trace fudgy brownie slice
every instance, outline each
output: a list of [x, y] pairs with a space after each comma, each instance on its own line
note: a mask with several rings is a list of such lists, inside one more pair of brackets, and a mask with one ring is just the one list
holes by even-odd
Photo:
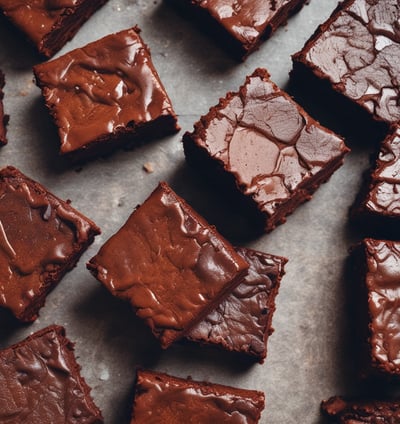
[[40, 54], [50, 57], [63, 47], [63, 45], [73, 37], [85, 21], [108, 0], [4, 0], [0, 0], [0, 10], [19, 30], [23, 32], [36, 47]]
[[6, 126], [8, 122], [8, 116], [4, 112], [3, 99], [4, 95], [3, 90], [2, 90], [5, 84], [5, 78], [3, 73], [0, 69], [0, 146], [7, 144], [6, 131]]
[[359, 223], [370, 231], [382, 234], [388, 237], [398, 237], [400, 234], [400, 128], [396, 125], [392, 131], [382, 143], [374, 168], [367, 176], [362, 189], [354, 205], [351, 210], [351, 218], [355, 223]]
[[185, 133], [183, 140], [185, 154], [187, 161], [201, 171], [208, 173], [214, 183], [220, 183], [226, 188], [225, 192], [232, 193], [237, 202], [245, 205], [244, 211], [251, 215], [268, 232], [286, 220], [286, 216], [291, 213], [303, 202], [310, 199], [313, 192], [332, 175], [334, 171], [342, 165], [345, 154], [349, 151], [341, 138], [315, 121], [283, 91], [270, 81], [268, 72], [263, 69], [257, 69], [236, 93], [229, 93], [214, 107], [194, 125], [194, 131]]
[[262, 41], [266, 39], [280, 26], [286, 23], [289, 17], [300, 10], [307, 0], [168, 0], [172, 3], [177, 5], [191, 16], [195, 22], [199, 23], [202, 28], [211, 33], [216, 41], [224, 48], [228, 48], [235, 56], [243, 60], [251, 53], [258, 48]]
[[100, 411], [94, 403], [90, 395], [90, 389], [80, 374], [80, 367], [77, 363], [74, 355], [73, 344], [65, 336], [65, 331], [63, 327], [53, 325], [33, 334], [26, 339], [12, 346], [0, 351], [0, 423], [8, 424], [15, 423], [44, 424], [103, 424], [103, 419]]
[[30, 179], [12, 166], [0, 170], [0, 306], [9, 309], [18, 320], [30, 322], [36, 319], [40, 308], [44, 305], [46, 296], [62, 278], [64, 274], [75, 266], [81, 255], [101, 231], [93, 222], [71, 207], [69, 203], [59, 199], [38, 183]]
[[221, 424], [226, 423], [257, 424], [264, 408], [264, 394], [260, 391], [240, 389], [212, 383], [196, 381], [174, 377], [163, 373], [142, 370], [138, 370], [137, 375], [136, 387], [131, 424], [174, 424], [191, 423], [195, 424], [216, 423]]
[[278, 293], [281, 279], [284, 274], [284, 267], [288, 259], [245, 248], [237, 248], [237, 252], [249, 263], [249, 269], [245, 278], [221, 303], [218, 307], [188, 333], [187, 338], [192, 341], [219, 346], [230, 351], [241, 353], [263, 362], [267, 353], [267, 340], [274, 330], [271, 326], [273, 314], [275, 310], [275, 299]]
[[342, 397], [336, 396], [322, 402], [321, 407], [322, 411], [336, 423], [341, 424], [398, 424], [400, 421], [400, 401], [394, 401], [362, 400], [350, 400]]
[[361, 372], [363, 376], [376, 376], [388, 378], [400, 376], [400, 250], [400, 242], [367, 238], [352, 249], [352, 262], [355, 293], [356, 292], [354, 308], [357, 314], [355, 318], [358, 322], [357, 334], [362, 338], [360, 348], [360, 358]]
[[308, 40], [302, 50], [293, 56], [293, 66], [292, 76], [297, 84], [306, 84], [309, 90], [320, 96], [319, 83], [327, 84], [333, 90], [347, 100], [346, 106], [363, 109], [373, 119], [389, 124], [400, 121], [400, 80], [398, 76], [400, 72], [400, 38], [398, 28], [398, 24], [400, 17], [400, 10], [398, 0], [345, 0], [339, 4], [328, 20], [316, 30], [312, 37]]
[[61, 143], [60, 153], [77, 160], [91, 156], [107, 153], [124, 144], [153, 137], [161, 136], [175, 132], [179, 129], [176, 116], [166, 92], [152, 63], [149, 50], [140, 37], [138, 27], [109, 35], [84, 47], [72, 51], [58, 58], [34, 67], [36, 82], [41, 89], [47, 106], [57, 126]]
[[129, 301], [135, 309], [138, 316], [144, 319], [164, 348], [185, 335], [189, 329], [202, 319], [219, 304], [223, 297], [243, 280], [249, 265], [225, 239], [166, 184], [162, 182], [158, 186], [143, 204], [134, 211], [122, 228], [105, 243], [96, 256], [91, 259], [87, 266], [94, 275], [113, 295]]

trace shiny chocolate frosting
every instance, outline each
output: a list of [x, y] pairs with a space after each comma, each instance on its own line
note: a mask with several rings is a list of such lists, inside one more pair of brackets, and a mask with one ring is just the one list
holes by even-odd
[[99, 280], [116, 296], [130, 301], [139, 317], [145, 319], [155, 335], [160, 338], [162, 346], [166, 347], [176, 339], [183, 336], [187, 330], [207, 314], [228, 290], [239, 282], [245, 274], [248, 267], [247, 263], [222, 236], [177, 195], [172, 190], [166, 183], [160, 183], [146, 201], [134, 211], [122, 228], [104, 244], [96, 256], [89, 261], [88, 267]]

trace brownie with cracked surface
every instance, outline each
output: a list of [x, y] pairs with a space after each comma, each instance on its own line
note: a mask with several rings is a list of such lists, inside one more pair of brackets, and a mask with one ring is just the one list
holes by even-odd
[[307, 0], [168, 0], [183, 10], [196, 22], [200, 24], [201, 28], [207, 30], [224, 49], [229, 49], [234, 56], [243, 60], [251, 53], [259, 48], [260, 44], [281, 26], [285, 24], [289, 17], [300, 10]]
[[115, 296], [130, 301], [138, 316], [144, 319], [160, 342], [162, 347], [166, 348], [176, 340], [182, 337], [196, 324], [218, 305], [223, 298], [243, 280], [249, 265], [223, 237], [198, 214], [164, 182], [161, 182], [145, 202], [134, 211], [120, 230], [103, 245], [97, 255], [91, 259], [87, 265], [96, 278]]
[[263, 69], [257, 69], [236, 93], [231, 92], [195, 124], [193, 132], [184, 134], [183, 141], [186, 159], [201, 172], [206, 171], [212, 180], [223, 185], [236, 199], [236, 204], [243, 203], [245, 211], [267, 232], [271, 231], [279, 224], [285, 222], [287, 215], [291, 213], [303, 202], [310, 199], [314, 191], [324, 182], [342, 165], [344, 157], [349, 150], [345, 145], [343, 139], [321, 125], [313, 119], [283, 91], [278, 88], [269, 78], [268, 72]]
[[5, 83], [5, 78], [4, 74], [0, 69], [0, 146], [7, 144], [6, 131], [6, 126], [8, 122], [8, 116], [4, 112], [3, 100], [4, 96], [3, 90]]
[[222, 424], [227, 423], [258, 424], [264, 407], [264, 394], [258, 391], [242, 389], [206, 382], [200, 382], [189, 379], [184, 379], [153, 371], [137, 370], [137, 376], [131, 424], [162, 424], [166, 423], [173, 424], [191, 423], [196, 424], [215, 423]]
[[400, 401], [364, 400], [352, 400], [338, 396], [335, 396], [321, 403], [321, 409], [325, 415], [331, 418], [336, 424], [395, 424], [400, 422]]
[[355, 318], [358, 322], [357, 334], [360, 338], [360, 367], [361, 375], [365, 377], [372, 376], [387, 378], [400, 377], [400, 274], [400, 242], [367, 238], [352, 249], [352, 259], [354, 278], [354, 288], [357, 294], [354, 308], [357, 314]]
[[383, 235], [389, 238], [395, 237], [400, 235], [400, 127], [395, 126], [380, 146], [380, 150], [372, 172], [368, 173], [365, 179], [364, 185], [351, 209], [350, 215], [354, 223], [358, 223], [369, 230], [377, 234]]
[[0, 423], [59, 424], [102, 424], [103, 420], [101, 412], [94, 403], [90, 395], [90, 389], [80, 374], [80, 367], [77, 363], [74, 354], [73, 343], [66, 338], [64, 327], [53, 325], [33, 334], [26, 339], [12, 346], [0, 351]]
[[44, 305], [46, 296], [56, 285], [67, 271], [74, 267], [82, 254], [93, 241], [95, 236], [100, 233], [100, 229], [90, 220], [74, 209], [71, 205], [55, 196], [39, 183], [32, 180], [13, 167], [8, 167], [0, 170], [0, 306], [9, 310], [19, 321], [30, 322], [37, 318], [39, 309]]
[[41, 54], [48, 58], [52, 56], [63, 47], [66, 42], [73, 38], [76, 33], [86, 20], [98, 9], [108, 1], [106, 0], [12, 0], [0, 0], [0, 10], [21, 32], [25, 34], [38, 51]]
[[41, 88], [45, 103], [58, 129], [61, 144], [60, 153], [76, 160], [84, 159], [91, 156], [105, 154], [119, 147], [136, 141], [170, 134], [178, 130], [177, 119], [168, 96], [152, 63], [149, 50], [140, 37], [138, 28], [132, 28], [105, 37], [81, 48], [76, 49], [56, 59], [34, 66], [34, 72], [37, 84]]
[[[400, 10], [398, 0], [345, 0], [339, 4], [328, 20], [318, 28], [314, 34], [306, 43], [302, 50], [294, 55], [292, 77], [296, 83], [308, 84], [308, 90], [312, 84], [328, 85], [330, 89], [339, 94], [345, 101], [344, 105], [349, 107], [350, 112], [358, 113], [359, 108], [364, 111], [365, 115], [389, 125], [400, 120], [400, 76], [400, 35], [398, 29]], [[319, 90], [314, 91], [320, 95]]]
[[281, 257], [246, 248], [237, 248], [237, 252], [249, 263], [248, 273], [243, 281], [222, 301], [220, 305], [190, 331], [186, 337], [192, 341], [219, 346], [229, 351], [247, 355], [262, 363], [267, 356], [267, 345], [268, 337], [273, 333], [272, 319], [275, 308], [275, 299], [278, 293], [281, 279], [284, 274], [284, 265], [288, 262], [286, 258]]

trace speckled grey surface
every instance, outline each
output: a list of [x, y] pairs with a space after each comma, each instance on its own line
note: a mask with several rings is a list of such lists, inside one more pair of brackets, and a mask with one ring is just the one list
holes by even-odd
[[[269, 234], [243, 244], [271, 253], [288, 257], [287, 273], [283, 279], [273, 322], [275, 331], [269, 341], [269, 354], [265, 364], [246, 366], [223, 352], [178, 345], [162, 351], [145, 326], [132, 313], [129, 306], [111, 297], [86, 270], [85, 263], [124, 222], [136, 205], [144, 200], [160, 180], [166, 180], [212, 223], [224, 223], [224, 231], [227, 236], [243, 233], [245, 225], [240, 217], [226, 211], [223, 201], [201, 179], [194, 176], [186, 166], [180, 141], [183, 131], [191, 129], [194, 122], [230, 90], [236, 90], [256, 67], [267, 67], [278, 86], [285, 87], [291, 65], [290, 55], [300, 49], [316, 27], [326, 19], [337, 4], [336, 0], [314, 0], [292, 19], [244, 63], [237, 63], [172, 8], [157, 0], [111, 0], [90, 19], [60, 53], [85, 44], [111, 32], [137, 25], [142, 28], [142, 36], [151, 49], [154, 62], [173, 102], [182, 130], [175, 136], [155, 141], [130, 151], [120, 151], [105, 159], [94, 160], [77, 169], [58, 157], [58, 139], [40, 97], [40, 92], [32, 82], [31, 66], [39, 60], [31, 48], [4, 20], [0, 20], [0, 68], [6, 73], [5, 110], [11, 116], [8, 131], [9, 144], [0, 150], [0, 166], [13, 165], [46, 186], [59, 197], [71, 199], [74, 206], [96, 222], [102, 229], [102, 234], [84, 255], [77, 266], [50, 295], [36, 323], [26, 326], [0, 323], [0, 347], [4, 347], [51, 323], [64, 324], [70, 339], [76, 342], [76, 352], [87, 382], [93, 389], [93, 396], [109, 424], [129, 423], [135, 367], [139, 365], [181, 376], [261, 390], [266, 393], [266, 409], [260, 422], [272, 424], [320, 423], [319, 404], [322, 398], [349, 391], [347, 372], [349, 365], [344, 341], [347, 325], [344, 314], [346, 299], [343, 280], [344, 261], [349, 247], [354, 241], [347, 224], [347, 211], [360, 185], [362, 171], [368, 164], [368, 149], [354, 148], [341, 169], [319, 189], [312, 200], [298, 209], [285, 224]], [[142, 166], [150, 161], [155, 171], [147, 174]]]

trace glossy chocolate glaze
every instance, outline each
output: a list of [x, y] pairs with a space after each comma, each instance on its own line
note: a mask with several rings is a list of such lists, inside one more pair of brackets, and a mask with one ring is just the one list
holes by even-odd
[[59, 199], [50, 193], [42, 186], [26, 177], [14, 168], [10, 167], [0, 170], [0, 268], [1, 272], [0, 285], [0, 305], [10, 310], [19, 319], [25, 321], [31, 321], [37, 318], [38, 310], [44, 303], [46, 295], [62, 277], [64, 273], [74, 266], [82, 253], [100, 231], [95, 224], [75, 210], [67, 203]]
[[83, 150], [108, 141], [112, 141], [117, 137], [126, 134], [133, 136], [138, 129], [163, 117], [171, 121], [164, 129], [165, 133], [175, 132], [178, 128], [171, 103], [152, 63], [149, 52], [135, 28], [112, 34], [49, 62], [35, 66], [34, 71], [38, 85], [42, 88], [43, 95], [58, 128], [60, 137], [62, 154]]
[[288, 259], [245, 248], [238, 248], [237, 252], [249, 263], [249, 269], [244, 281], [229, 294], [214, 311], [192, 329], [186, 337], [190, 340], [208, 344], [215, 344], [228, 350], [246, 354], [254, 357], [261, 362], [265, 359], [267, 351], [267, 340], [273, 330], [271, 326], [272, 316], [275, 310], [275, 298], [278, 293], [280, 281], [284, 273], [284, 266]]
[[[227, 173], [233, 176], [236, 187], [253, 203], [265, 217], [265, 231], [271, 231], [278, 224], [285, 221], [285, 216], [292, 212], [299, 204], [310, 199], [311, 195], [321, 183], [327, 180], [330, 176], [343, 162], [344, 155], [349, 151], [341, 138], [329, 130], [322, 127], [303, 110], [285, 93], [269, 80], [269, 74], [264, 69], [257, 69], [247, 80], [237, 93], [230, 93], [195, 124], [193, 133], [185, 133], [183, 140], [187, 159], [196, 164], [196, 155], [206, 155]], [[201, 168], [208, 166], [202, 163]]]
[[101, 282], [116, 296], [130, 301], [136, 311], [137, 315], [145, 320], [164, 348], [180, 337], [207, 314], [221, 299], [226, 292], [238, 284], [246, 273], [248, 265], [222, 237], [182, 199], [176, 195], [166, 183], [161, 183], [144, 203], [134, 211], [122, 228], [104, 244], [97, 255], [88, 262], [88, 267], [96, 277]]
[[400, 219], [400, 128], [398, 126], [384, 141], [381, 146], [379, 156], [376, 162], [375, 168], [371, 176], [371, 181], [368, 194], [364, 202], [364, 206], [366, 210], [372, 213], [385, 215], [394, 217]]
[[347, 0], [340, 4], [326, 23], [321, 26], [306, 44], [302, 51], [293, 56], [294, 61], [304, 65], [320, 78], [328, 80], [333, 88], [369, 112], [374, 118], [391, 124], [400, 120], [400, 105], [398, 100], [400, 95], [400, 62], [398, 58], [400, 54], [400, 33], [398, 28], [400, 17], [400, 11], [398, 0]]
[[201, 424], [205, 423], [258, 424], [264, 405], [264, 397], [263, 393], [251, 390], [245, 390], [214, 384], [173, 377], [165, 374], [139, 370], [137, 374], [136, 392], [131, 423], [140, 424], [180, 424], [184, 423]]
[[190, 0], [192, 4], [203, 9], [225, 29], [230, 35], [242, 45], [246, 55], [256, 49], [263, 38], [266, 38], [281, 25], [285, 23], [289, 16], [300, 8], [306, 0], [206, 0]]
[[5, 0], [0, 0], [0, 9], [9, 20], [24, 33], [25, 33], [37, 48], [40, 53], [48, 57], [56, 53], [68, 40], [72, 38], [84, 21], [85, 21], [99, 8], [108, 0]]
[[50, 326], [36, 333], [23, 341], [4, 350], [0, 351], [0, 423], [8, 424], [17, 423], [42, 424], [103, 424], [101, 413], [90, 397], [90, 389], [79, 374], [80, 367], [75, 361], [72, 343], [66, 338], [64, 328], [57, 326]]
[[6, 134], [6, 126], [8, 122], [8, 116], [4, 114], [3, 99], [4, 95], [3, 90], [2, 90], [5, 84], [5, 78], [3, 73], [0, 69], [0, 146], [5, 144], [7, 143]]
[[365, 282], [368, 294], [369, 332], [369, 341], [372, 366], [383, 373], [395, 375], [400, 375], [400, 252], [400, 242], [364, 239], [367, 269]]
[[335, 423], [342, 424], [396, 424], [400, 422], [400, 401], [394, 401], [362, 400], [350, 400], [336, 396], [322, 402], [321, 407], [322, 411], [328, 416], [332, 418]]

